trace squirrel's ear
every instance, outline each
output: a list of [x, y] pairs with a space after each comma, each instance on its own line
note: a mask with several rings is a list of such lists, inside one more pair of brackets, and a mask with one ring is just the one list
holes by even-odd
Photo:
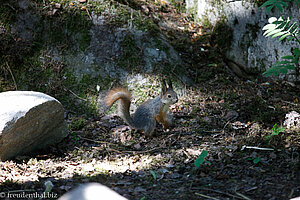
[[165, 81], [166, 80], [162, 80], [162, 84], [161, 95], [164, 95], [167, 91], [167, 87]]
[[172, 89], [173, 89], [172, 83], [170, 78], [169, 77], [168, 84], [169, 88]]

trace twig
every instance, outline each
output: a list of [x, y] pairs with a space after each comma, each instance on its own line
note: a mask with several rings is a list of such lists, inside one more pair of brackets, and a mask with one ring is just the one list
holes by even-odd
[[259, 187], [256, 186], [251, 188], [250, 188], [245, 191], [246, 192], [253, 191], [251, 190], [255, 190]]
[[293, 105], [294, 106], [299, 106], [297, 104], [290, 102], [282, 100], [281, 99], [282, 102]]
[[235, 192], [236, 194], [240, 196], [246, 200], [251, 200], [251, 199], [244, 195], [238, 192]]
[[7, 68], [11, 75], [15, 86], [15, 89], [18, 90], [16, 82], [13, 74], [8, 63], [6, 61]]
[[87, 8], [86, 7], [86, 11], [90, 19], [91, 21], [92, 19], [92, 18]]
[[298, 39], [296, 34], [294, 33], [292, 33], [293, 36], [295, 40], [299, 43], [300, 43], [300, 40]]
[[[106, 148], [106, 150], [109, 150], [124, 154], [125, 153], [136, 153], [140, 154], [142, 153], [146, 153], [157, 150], [162, 148], [163, 147], [158, 147], [156, 148], [155, 148], [143, 151], [121, 151], [109, 148]], [[83, 137], [79, 135], [78, 136], [79, 138], [89, 141], [97, 143], [101, 143], [113, 145], [118, 145], [116, 144], [102, 141], [98, 141]], [[93, 147], [96, 148], [98, 147]]]
[[203, 132], [208, 133], [221, 133], [223, 131], [217, 130], [203, 130]]
[[76, 97], [82, 100], [87, 102], [88, 100], [81, 97], [80, 97], [74, 93], [74, 92], [69, 89], [70, 94], [71, 93]]
[[109, 151], [113, 151], [118, 153], [121, 154], [125, 154], [123, 152], [110, 148], [105, 148], [105, 150]]
[[207, 198], [207, 199], [218, 200], [219, 200], [219, 199], [209, 196], [203, 194], [197, 193], [195, 193], [195, 195]]
[[198, 190], [201, 189], [199, 190], [204, 190], [213, 192], [225, 195], [240, 199], [245, 199], [239, 196], [233, 195], [229, 193], [224, 192], [217, 190], [215, 190], [207, 188], [197, 188]]
[[294, 189], [292, 189], [288, 197], [290, 199], [291, 199], [294, 193]]
[[118, 152], [116, 153], [121, 154], [125, 155], [126, 154], [118, 150], [110, 148], [102, 147], [92, 147], [93, 149], [100, 150], [104, 150], [108, 152], [113, 151], [114, 152]]
[[14, 7], [7, 3], [4, 4], [4, 5], [10, 7], [13, 11], [17, 11], [16, 10]]
[[227, 121], [223, 128], [224, 131], [226, 127], [230, 122], [231, 120]]
[[151, 150], [139, 151], [123, 151], [121, 152], [130, 153], [138, 153], [136, 154], [146, 153], [157, 150], [163, 148], [161, 147], [156, 147], [158, 148], [149, 149]]
[[111, 142], [100, 141], [94, 140], [80, 136], [79, 134], [78, 136], [79, 138], [85, 140], [97, 143], [104, 144], [116, 145], [118, 144], [109, 143]]
[[263, 150], [268, 150], [272, 151], [275, 149], [269, 148], [263, 148], [259, 147], [249, 146], [243, 145], [245, 146], [242, 146], [241, 150], [242, 152], [245, 148], [250, 149]]

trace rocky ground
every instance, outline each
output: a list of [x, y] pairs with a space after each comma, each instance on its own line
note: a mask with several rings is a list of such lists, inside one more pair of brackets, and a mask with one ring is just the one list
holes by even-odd
[[[299, 155], [300, 139], [299, 130], [282, 129], [286, 114], [292, 111], [300, 112], [300, 87], [288, 82], [267, 81], [263, 78], [243, 79], [236, 76], [226, 65], [215, 42], [215, 35], [195, 23], [191, 23], [188, 16], [179, 12], [173, 5], [165, 5], [147, 4], [143, 11], [154, 21], [181, 54], [182, 58], [185, 62], [191, 77], [196, 83], [180, 93], [179, 102], [170, 108], [175, 117], [175, 127], [169, 130], [162, 130], [161, 126], [157, 127], [154, 138], [147, 138], [140, 132], [131, 129], [117, 116], [108, 114], [96, 115], [79, 114], [73, 111], [68, 114], [69, 136], [59, 143], [33, 155], [18, 157], [12, 161], [0, 162], [0, 191], [6, 193], [41, 193], [45, 191], [44, 183], [49, 180], [53, 185], [51, 192], [58, 197], [80, 184], [88, 182], [98, 182], [106, 185], [129, 199], [270, 199], [289, 199], [300, 195], [300, 159]], [[136, 9], [141, 5], [125, 1], [130, 6]], [[148, 91], [150, 99], [155, 95]], [[196, 159], [203, 154], [204, 160]]]

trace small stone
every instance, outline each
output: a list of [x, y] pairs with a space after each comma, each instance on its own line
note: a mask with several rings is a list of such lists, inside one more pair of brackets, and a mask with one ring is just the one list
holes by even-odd
[[134, 148], [138, 150], [141, 148], [141, 145], [138, 143], [134, 145]]

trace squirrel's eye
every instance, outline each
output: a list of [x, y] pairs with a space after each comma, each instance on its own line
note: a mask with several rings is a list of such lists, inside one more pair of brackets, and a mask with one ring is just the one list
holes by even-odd
[[169, 98], [171, 98], [171, 95], [169, 94], [166, 96]]

